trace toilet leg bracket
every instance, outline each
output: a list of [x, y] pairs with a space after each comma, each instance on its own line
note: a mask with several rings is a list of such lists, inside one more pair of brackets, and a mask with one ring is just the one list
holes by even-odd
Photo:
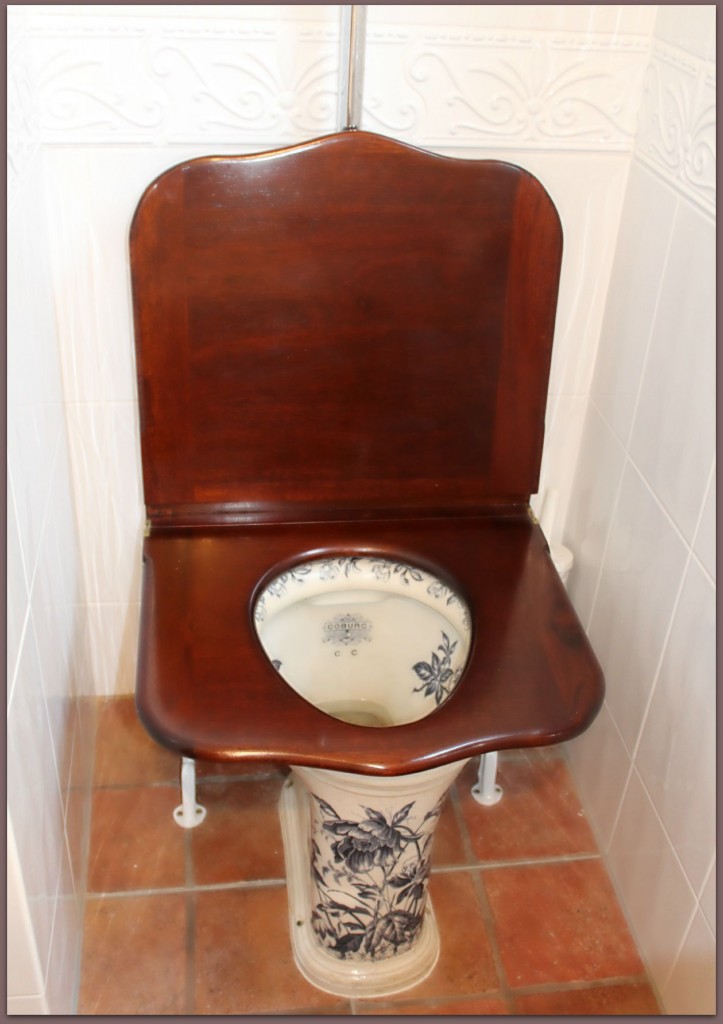
[[476, 802], [484, 806], [492, 806], [499, 802], [503, 794], [502, 788], [496, 782], [498, 754], [494, 751], [480, 756], [480, 760], [477, 781], [471, 790], [472, 795]]
[[206, 809], [196, 802], [196, 773], [195, 762], [192, 758], [182, 757], [181, 768], [181, 787], [182, 803], [174, 809], [173, 814], [174, 819], [179, 826], [186, 829], [193, 829], [202, 823], [206, 815]]

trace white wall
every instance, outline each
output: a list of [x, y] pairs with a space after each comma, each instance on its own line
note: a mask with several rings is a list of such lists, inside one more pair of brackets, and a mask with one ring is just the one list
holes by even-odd
[[78, 693], [87, 688], [82, 584], [64, 411], [64, 401], [43, 201], [43, 163], [29, 70], [32, 57], [29, 37], [10, 20], [9, 45], [8, 263], [7, 416], [7, 675], [8, 897], [8, 1011], [14, 1013], [69, 1012], [73, 1002], [80, 947], [80, 918], [84, 868], [82, 855], [92, 727]]
[[590, 402], [564, 537], [577, 556], [569, 588], [607, 676], [606, 706], [589, 733], [571, 745], [572, 763], [632, 925], [669, 1014], [712, 1013], [715, 1008], [715, 319], [715, 12], [714, 7], [660, 6], [640, 126], [627, 192]]

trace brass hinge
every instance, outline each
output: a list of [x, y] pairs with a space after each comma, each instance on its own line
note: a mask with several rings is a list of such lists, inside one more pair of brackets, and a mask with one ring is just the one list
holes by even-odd
[[527, 511], [528, 516], [533, 526], [538, 526], [539, 522], [535, 514], [530, 506], [528, 504]]
[[151, 532], [151, 525], [150, 520], [146, 519], [144, 525], [144, 529], [143, 534], [144, 538], [149, 537]]

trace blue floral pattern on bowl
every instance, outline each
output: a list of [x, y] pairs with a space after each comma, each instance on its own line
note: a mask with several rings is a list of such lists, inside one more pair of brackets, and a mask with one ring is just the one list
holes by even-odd
[[267, 584], [255, 602], [253, 612], [257, 632], [267, 654], [285, 681], [306, 699], [326, 713], [355, 724], [382, 727], [410, 722], [426, 716], [448, 699], [460, 681], [471, 643], [470, 615], [466, 604], [453, 587], [429, 572], [410, 563], [371, 555], [355, 555], [315, 559], [281, 572]]
[[389, 816], [372, 807], [364, 807], [364, 816], [356, 820], [343, 819], [329, 803], [314, 795], [318, 811], [312, 842], [312, 874], [316, 892], [312, 913], [312, 925], [321, 944], [341, 959], [382, 960], [409, 949], [415, 940], [423, 921], [430, 866], [429, 860], [435, 824], [441, 811], [441, 800], [412, 828], [414, 800]]

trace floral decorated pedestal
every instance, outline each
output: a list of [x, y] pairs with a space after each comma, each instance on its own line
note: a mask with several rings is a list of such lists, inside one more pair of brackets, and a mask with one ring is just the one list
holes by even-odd
[[298, 968], [311, 983], [328, 992], [349, 997], [377, 997], [405, 990], [421, 982], [434, 968], [439, 952], [438, 932], [427, 891], [434, 832], [446, 793], [466, 761], [392, 779], [367, 776], [294, 766], [282, 794], [280, 809], [289, 889], [289, 915], [292, 944]]
[[[280, 809], [287, 867], [291, 936], [297, 965], [306, 978], [319, 988], [343, 996], [372, 997], [398, 992], [419, 983], [433, 968], [439, 952], [438, 934], [427, 892], [433, 836], [446, 792], [466, 762], [460, 762], [401, 777], [379, 777], [294, 766], [282, 794]], [[325, 713], [363, 727], [388, 727], [414, 722], [431, 714], [450, 697], [462, 675], [472, 639], [467, 605], [450, 585], [418, 567], [376, 556], [346, 556], [301, 563], [272, 579], [257, 600], [254, 611], [257, 634], [272, 664], [291, 687]]]

